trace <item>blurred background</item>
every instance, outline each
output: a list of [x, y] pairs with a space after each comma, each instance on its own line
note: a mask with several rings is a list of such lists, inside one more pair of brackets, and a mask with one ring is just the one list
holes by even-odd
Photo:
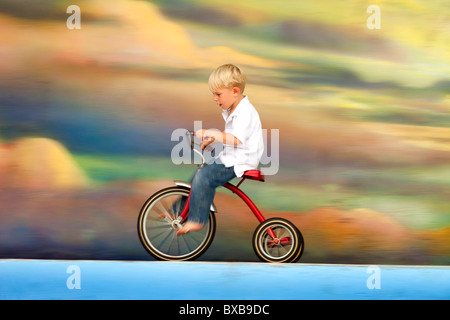
[[[447, 0], [347, 1], [248, 0], [237, 2], [219, 0], [165, 1], [102, 0], [76, 1], [54, 0], [0, 0], [0, 193], [0, 258], [100, 259], [152, 260], [139, 243], [136, 227], [139, 210], [147, 198], [158, 189], [172, 185], [174, 179], [189, 180], [196, 166], [174, 165], [169, 157], [177, 141], [171, 141], [171, 133], [178, 128], [192, 129], [194, 121], [202, 120], [204, 128], [223, 128], [223, 120], [208, 89], [207, 80], [213, 69], [224, 63], [236, 63], [248, 74], [247, 94], [259, 112], [264, 129], [280, 129], [280, 161], [278, 174], [266, 177], [266, 182], [247, 181], [241, 186], [267, 217], [278, 216], [294, 221], [305, 237], [305, 250], [301, 262], [396, 264], [448, 264], [450, 260], [450, 17]], [[250, 241], [258, 222], [244, 204], [223, 188], [216, 196], [218, 230], [213, 244], [201, 260], [256, 261]], [[68, 29], [66, 8], [75, 3], [81, 10], [81, 29]], [[368, 29], [368, 5], [379, 5], [381, 29]]]

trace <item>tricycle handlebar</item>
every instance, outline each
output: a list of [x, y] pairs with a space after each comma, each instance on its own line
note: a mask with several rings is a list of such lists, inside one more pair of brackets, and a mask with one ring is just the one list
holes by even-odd
[[[201, 144], [195, 143], [194, 139], [195, 135], [195, 131], [188, 131], [190, 130], [186, 131], [186, 135], [190, 140], [190, 146], [193, 151], [200, 155], [200, 156], [202, 160], [202, 164], [198, 166], [200, 167], [200, 168], [204, 166], [206, 162], [205, 158], [202, 153], [198, 150], [194, 148], [194, 144], [199, 145]], [[211, 152], [215, 149], [209, 146], [208, 145], [205, 149]]]

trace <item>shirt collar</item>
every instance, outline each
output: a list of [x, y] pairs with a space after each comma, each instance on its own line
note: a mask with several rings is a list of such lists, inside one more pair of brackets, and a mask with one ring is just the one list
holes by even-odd
[[222, 111], [222, 115], [225, 120], [225, 121], [234, 117], [238, 115], [239, 111], [242, 109], [242, 105], [246, 104], [248, 102], [248, 98], [249, 97], [245, 96], [244, 97], [239, 103], [231, 115], [229, 115], [229, 111], [228, 110], [224, 110]]

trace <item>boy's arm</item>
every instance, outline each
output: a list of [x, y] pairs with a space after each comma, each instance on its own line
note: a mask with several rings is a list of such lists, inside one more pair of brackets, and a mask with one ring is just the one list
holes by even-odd
[[[216, 141], [228, 145], [238, 146], [242, 142], [233, 135], [229, 133], [222, 132], [215, 130], [211, 130], [201, 129], [197, 131], [196, 130], [195, 135], [200, 139], [202, 139], [202, 149], [203, 148], [212, 143]], [[203, 139], [207, 137], [211, 137], [210, 138], [209, 140], [203, 140]]]

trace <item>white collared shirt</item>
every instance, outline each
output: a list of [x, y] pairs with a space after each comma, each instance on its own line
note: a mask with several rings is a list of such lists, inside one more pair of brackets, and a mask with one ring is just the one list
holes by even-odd
[[230, 133], [242, 143], [236, 146], [223, 144], [223, 150], [218, 156], [222, 163], [227, 167], [234, 166], [234, 170], [237, 177], [241, 177], [243, 173], [247, 170], [257, 169], [259, 165], [264, 149], [262, 128], [258, 112], [250, 102], [246, 95], [239, 103], [230, 116], [228, 110], [223, 111], [222, 115], [225, 121], [225, 133]]

